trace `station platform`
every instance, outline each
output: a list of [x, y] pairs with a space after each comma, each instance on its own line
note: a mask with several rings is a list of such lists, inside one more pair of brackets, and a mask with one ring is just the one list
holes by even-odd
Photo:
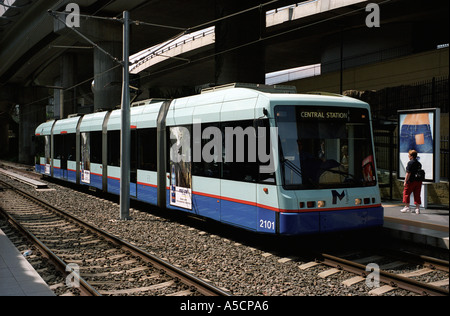
[[54, 292], [49, 287], [31, 265], [12, 243], [0, 228], [0, 296], [55, 296]]
[[430, 207], [426, 209], [420, 208], [420, 214], [416, 214], [415, 212], [403, 213], [400, 211], [404, 205], [400, 202], [383, 202], [384, 212], [384, 231], [392, 237], [410, 241], [416, 243], [445, 249], [449, 249], [449, 209], [437, 208]]

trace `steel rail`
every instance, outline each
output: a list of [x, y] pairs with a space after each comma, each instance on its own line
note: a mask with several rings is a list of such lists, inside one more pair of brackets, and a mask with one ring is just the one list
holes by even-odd
[[54, 211], [69, 219], [79, 225], [97, 235], [115, 244], [139, 257], [145, 261], [164, 271], [170, 276], [178, 278], [182, 282], [190, 286], [194, 286], [198, 292], [206, 296], [231, 296], [229, 293], [216, 287], [209, 283], [153, 255], [133, 245], [128, 242], [113, 235], [103, 230], [83, 221], [72, 215], [58, 208], [53, 206], [42, 200], [28, 193], [16, 188], [13, 188], [14, 191], [42, 206], [46, 208]]
[[101, 296], [101, 294], [95, 289], [79, 275], [74, 271], [60, 258], [50, 249], [43, 243], [32, 233], [22, 225], [12, 216], [0, 207], [0, 211], [9, 223], [15, 227], [18, 230], [30, 241], [38, 248], [42, 255], [50, 261], [55, 267], [59, 271], [67, 278], [69, 275], [74, 277], [75, 279], [79, 281], [80, 286], [79, 289], [82, 296]]
[[449, 262], [447, 261], [422, 255], [422, 256], [419, 257], [424, 261], [424, 265], [432, 269], [435, 269], [447, 272], [448, 274], [449, 270]]
[[[425, 267], [427, 267], [433, 270], [438, 270], [443, 271], [449, 273], [449, 261], [428, 256], [424, 255], [415, 254], [410, 252], [401, 251], [400, 257], [405, 257], [412, 262], [419, 264], [421, 264]], [[399, 257], [398, 251], [390, 249], [385, 249], [380, 251], [394, 257]]]
[[[449, 290], [429, 284], [417, 281], [416, 280], [392, 273], [386, 271], [380, 270], [380, 282], [386, 283], [392, 286], [404, 289], [421, 295], [436, 296], [449, 296]], [[367, 273], [365, 265], [354, 262], [328, 254], [322, 253], [318, 259], [321, 263], [343, 270], [358, 274], [364, 277], [366, 277], [371, 271]]]

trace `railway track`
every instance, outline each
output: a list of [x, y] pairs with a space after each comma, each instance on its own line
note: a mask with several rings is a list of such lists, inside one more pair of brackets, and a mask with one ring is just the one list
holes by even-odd
[[[360, 282], [366, 282], [370, 295], [382, 295], [392, 290], [401, 289], [417, 294], [427, 296], [449, 296], [449, 262], [442, 260], [429, 257], [415, 255], [407, 253], [402, 253], [379, 255], [368, 255], [366, 256], [356, 253], [346, 256], [338, 256], [326, 253], [316, 254], [316, 260], [298, 266], [301, 270], [305, 270], [321, 264], [330, 268], [319, 272], [317, 277], [324, 278], [332, 277], [335, 274], [344, 271], [351, 272], [354, 276], [347, 279], [341, 283], [347, 286], [351, 286]], [[424, 281], [428, 279], [435, 279], [431, 282]], [[405, 267], [397, 272], [395, 270], [401, 267]], [[409, 265], [409, 269], [404, 268]]]
[[228, 293], [172, 265], [157, 257], [138, 248], [131, 244], [76, 218], [60, 209], [54, 207], [8, 184], [0, 182], [0, 207], [9, 222], [34, 242], [43, 255], [53, 262], [61, 272], [66, 274], [66, 286], [76, 288], [80, 295], [151, 295], [178, 296], [189, 295], [228, 296]]
[[[289, 277], [293, 281], [279, 281], [274, 279], [270, 286], [280, 288], [279, 295], [304, 295], [305, 291], [309, 291], [315, 295], [356, 295], [441, 295], [448, 296], [448, 261], [436, 260], [432, 258], [407, 254], [397, 250], [403, 247], [397, 244], [390, 252], [383, 246], [385, 242], [375, 238], [372, 243], [365, 239], [362, 246], [352, 237], [340, 237], [332, 242], [328, 239], [315, 243], [310, 239], [302, 239], [289, 242], [281, 242], [272, 238], [263, 238], [259, 236], [254, 241], [249, 243], [249, 236], [252, 241], [254, 235], [243, 234], [241, 241], [233, 232], [233, 239], [254, 247], [245, 253], [249, 256], [253, 256], [258, 261], [262, 260], [270, 266], [270, 261], [275, 261], [278, 270], [284, 270], [289, 268]], [[292, 248], [293, 244], [306, 244], [311, 243], [311, 246], [301, 247], [302, 251], [298, 253]], [[241, 284], [248, 283], [249, 288], [254, 281], [250, 278], [240, 278]], [[186, 265], [169, 255], [169, 260], [178, 266]], [[260, 290], [257, 295], [272, 295], [268, 290]], [[169, 252], [179, 248], [179, 241], [172, 244], [175, 248], [168, 248]], [[217, 283], [228, 288], [234, 288], [221, 280]], [[375, 284], [374, 275], [379, 274], [379, 284]], [[252, 271], [249, 267], [238, 265], [241, 269]], [[130, 239], [141, 245], [140, 238]], [[318, 253], [310, 250], [327, 249]], [[196, 270], [189, 267], [195, 274], [201, 274]], [[201, 267], [208, 261], [203, 259]], [[259, 252], [263, 254], [259, 257], [255, 254]], [[260, 275], [272, 275], [270, 272]], [[379, 272], [371, 269], [380, 268]], [[196, 255], [196, 265], [199, 262]], [[187, 253], [182, 259], [186, 260]], [[247, 291], [239, 294], [246, 295]], [[146, 240], [152, 237], [147, 235]], [[112, 218], [109, 214], [106, 218]], [[243, 250], [239, 250], [240, 256]], [[134, 295], [140, 295], [139, 291]], [[105, 285], [104, 291], [108, 290]], [[154, 249], [147, 246], [147, 249]], [[80, 195], [82, 200], [84, 195]], [[134, 224], [139, 225], [139, 221]], [[296, 288], [301, 288], [299, 292]]]

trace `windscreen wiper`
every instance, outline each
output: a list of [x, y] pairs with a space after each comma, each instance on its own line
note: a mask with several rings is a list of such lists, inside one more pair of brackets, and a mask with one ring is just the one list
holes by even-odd
[[303, 177], [301, 169], [298, 167], [293, 163], [289, 160], [283, 157], [282, 156], [281, 162], [285, 164], [298, 175], [301, 177]]
[[355, 183], [359, 183], [359, 182], [353, 174], [346, 172], [338, 170], [329, 169], [321, 168], [321, 170], [326, 171], [333, 173], [339, 174], [347, 177], [345, 179], [344, 181], [352, 180]]

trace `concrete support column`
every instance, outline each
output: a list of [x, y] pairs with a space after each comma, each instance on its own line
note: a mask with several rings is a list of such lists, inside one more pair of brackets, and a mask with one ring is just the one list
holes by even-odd
[[[111, 109], [121, 104], [122, 84], [122, 67], [117, 67], [118, 63], [112, 60], [110, 56], [108, 56], [95, 47], [94, 50], [94, 73], [95, 77], [93, 90], [94, 94], [94, 110], [105, 109]], [[122, 42], [99, 42], [99, 46], [120, 60], [122, 55]], [[115, 67], [116, 69], [110, 70]]]
[[[53, 92], [53, 117], [56, 119], [60, 119], [62, 118], [61, 113], [63, 102], [63, 90], [59, 89], [54, 89]], [[61, 77], [57, 77], [54, 81], [54, 86], [58, 87], [62, 87], [61, 81]]]
[[112, 59], [112, 56], [120, 60], [122, 59], [122, 23], [94, 20], [89, 20], [81, 24], [83, 33], [87, 36], [100, 47], [111, 55], [109, 56], [96, 47], [94, 49], [94, 76], [95, 76], [93, 89], [94, 95], [94, 112], [101, 109], [105, 110], [112, 109], [121, 104], [122, 80], [122, 69], [117, 62]]
[[14, 86], [6, 85], [0, 88], [0, 158], [5, 158], [12, 154], [9, 152], [10, 148], [10, 144], [9, 133], [10, 125], [12, 121], [10, 114], [15, 104], [14, 99]]
[[[77, 58], [75, 54], [65, 54], [61, 57], [60, 72], [61, 76], [60, 78], [61, 86], [66, 89], [74, 86], [77, 81], [77, 61], [76, 63]], [[77, 113], [76, 89], [67, 90], [61, 91], [60, 99], [62, 103], [60, 103], [60, 119], [67, 118], [69, 114]]]
[[[216, 24], [216, 53], [215, 80], [217, 85], [235, 82], [256, 83], [265, 84], [265, 47], [263, 42], [257, 42], [265, 28], [265, 14], [264, 10], [255, 9], [244, 14], [240, 14], [235, 17], [223, 20]], [[216, 0], [216, 18], [218, 18], [258, 5], [261, 1]]]
[[[93, 67], [95, 76], [93, 89], [94, 95], [94, 111], [101, 109], [111, 109], [121, 104], [121, 91], [122, 73], [121, 68], [117, 62], [96, 47], [95, 46], [93, 55], [94, 63]], [[117, 22], [112, 22], [103, 20], [87, 19], [82, 19], [77, 30], [93, 42], [118, 60], [122, 60], [122, 24]], [[61, 82], [63, 87], [67, 88], [70, 84], [71, 79], [75, 84], [74, 76], [77, 72], [77, 64], [75, 59], [69, 55], [63, 57], [62, 62], [62, 71]], [[76, 107], [77, 102], [76, 95], [72, 96], [73, 91], [65, 91], [64, 104], [64, 112], [72, 107]], [[54, 31], [61, 35], [76, 36], [65, 24], [55, 20]], [[68, 113], [61, 113], [66, 117]], [[74, 104], [70, 103], [69, 100], [73, 100]]]
[[36, 151], [35, 144], [33, 141], [33, 137], [35, 134], [35, 130], [39, 124], [45, 122], [46, 118], [46, 107], [48, 100], [44, 97], [48, 96], [48, 90], [36, 88], [25, 88], [18, 91], [20, 117], [19, 130], [19, 162], [27, 164], [34, 164], [34, 156]]
[[10, 105], [6, 102], [2, 102], [0, 99], [0, 158], [4, 156], [5, 158], [8, 153], [9, 149], [9, 139], [8, 135], [9, 125], [8, 119], [9, 115]]

